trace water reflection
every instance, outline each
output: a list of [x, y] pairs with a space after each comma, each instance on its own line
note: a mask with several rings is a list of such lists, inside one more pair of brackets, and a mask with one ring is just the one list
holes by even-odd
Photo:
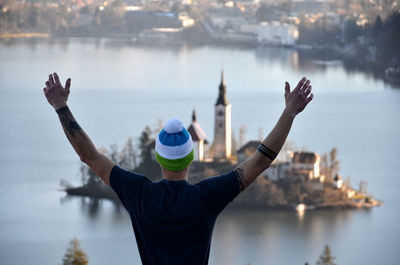
[[113, 209], [113, 213], [118, 216], [122, 215], [123, 211], [123, 207], [121, 203], [97, 198], [82, 197], [67, 195], [65, 196], [60, 198], [60, 202], [61, 204], [72, 203], [78, 201], [79, 201], [79, 205], [81, 213], [91, 219], [97, 219], [101, 214], [104, 209], [106, 203], [111, 204]]
[[278, 63], [282, 66], [287, 67], [288, 65], [297, 69], [297, 61], [292, 59], [293, 55], [293, 54], [297, 54], [297, 51], [293, 49], [284, 49], [277, 47], [258, 47], [255, 51], [254, 53], [256, 60], [257, 63], [261, 65], [269, 65], [272, 63], [270, 62]]
[[[371, 211], [345, 210], [314, 210], [306, 211], [301, 215], [294, 211], [274, 210], [251, 210], [228, 207], [219, 217], [215, 226], [212, 244], [212, 253], [211, 264], [253, 264], [274, 264], [278, 261], [282, 264], [299, 264], [299, 262], [312, 261], [320, 252], [324, 245], [328, 244], [335, 248], [336, 253], [340, 253], [341, 258], [345, 255], [343, 251], [337, 250], [345, 238], [353, 238], [358, 236], [360, 231], [371, 222], [367, 221], [365, 225], [361, 220], [368, 220], [371, 216]], [[130, 226], [129, 217], [119, 204], [114, 204], [106, 200], [93, 199], [78, 197], [66, 196], [61, 199], [62, 204], [74, 204], [78, 207], [75, 211], [80, 215], [87, 217], [91, 225], [102, 223], [106, 220], [111, 231], [115, 232], [115, 225], [124, 224], [124, 230], [119, 231], [125, 235]]]
[[[257, 210], [252, 211], [244, 210], [225, 211], [221, 216], [223, 221], [218, 221], [217, 226], [222, 231], [230, 230], [230, 236], [239, 235], [232, 231], [240, 231], [240, 234], [244, 234], [254, 236], [271, 240], [276, 239], [283, 234], [291, 234], [300, 235], [303, 237], [316, 238], [320, 235], [329, 236], [333, 236], [344, 227], [346, 227], [351, 221], [353, 214], [361, 211], [351, 210], [329, 210], [307, 211], [300, 217], [297, 212], [291, 211]], [[232, 243], [237, 240], [231, 240]]]
[[[216, 253], [224, 253], [224, 256], [215, 255], [216, 264], [245, 264], [249, 262], [256, 264], [275, 264], [276, 260], [280, 260], [282, 264], [291, 264], [303, 262], [302, 257], [310, 257], [315, 252], [320, 250], [326, 244], [330, 244], [333, 242], [341, 242], [340, 238], [354, 220], [352, 220], [354, 215], [360, 214], [364, 216], [364, 212], [355, 210], [346, 210], [306, 211], [301, 216], [296, 212], [292, 211], [258, 210], [244, 210], [230, 209], [222, 213], [216, 224], [214, 235], [214, 241], [213, 246]], [[262, 252], [262, 260], [255, 259]], [[287, 256], [281, 253], [288, 253], [289, 248], [291, 255]], [[230, 258], [232, 261], [228, 262]]]
[[[300, 70], [303, 72], [312, 72], [310, 73], [320, 72], [324, 73], [329, 70], [338, 68], [345, 69], [347, 74], [358, 73], [363, 73], [375, 80], [380, 80], [384, 79], [384, 71], [373, 64], [360, 64], [354, 59], [344, 58], [336, 53], [331, 51], [319, 50], [300, 50], [288, 48], [276, 47], [248, 47], [230, 47], [231, 50], [241, 50], [253, 53], [258, 64], [264, 66], [278, 65], [282, 68], [289, 68], [289, 70]], [[77, 42], [82, 46], [92, 46], [97, 50], [107, 49], [112, 50], [131, 49], [148, 51], [150, 50], [167, 52], [177, 57], [187, 58], [191, 52], [200, 49], [220, 49], [225, 52], [227, 47], [182, 44], [184, 45], [159, 45], [158, 43], [150, 44], [148, 43], [144, 44], [138, 43], [129, 39], [86, 38], [32, 38], [22, 39], [12, 38], [14, 39], [0, 40], [0, 45], [7, 47], [18, 45], [27, 45], [31, 50], [35, 50], [41, 45], [46, 45], [49, 50], [60, 48], [62, 51], [66, 51], [71, 43]]]
[[305, 211], [297, 211], [297, 215], [298, 221], [302, 223], [302, 222], [304, 219]]

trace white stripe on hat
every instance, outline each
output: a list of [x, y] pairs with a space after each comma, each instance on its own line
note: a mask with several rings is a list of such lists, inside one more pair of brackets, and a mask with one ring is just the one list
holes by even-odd
[[184, 144], [177, 146], [168, 146], [161, 143], [158, 136], [156, 138], [156, 144], [155, 148], [158, 154], [162, 157], [168, 159], [179, 159], [187, 156], [193, 149], [193, 142], [191, 137], [189, 133], [189, 138]]

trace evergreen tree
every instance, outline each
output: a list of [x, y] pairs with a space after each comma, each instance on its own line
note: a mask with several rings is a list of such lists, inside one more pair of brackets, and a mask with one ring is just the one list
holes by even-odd
[[64, 256], [62, 265], [87, 265], [88, 263], [88, 259], [86, 254], [80, 247], [79, 241], [75, 238], [69, 242], [69, 245]]
[[149, 126], [146, 126], [141, 135], [139, 141], [141, 163], [139, 164], [144, 165], [152, 160], [152, 154], [150, 146], [152, 132]]
[[377, 43], [379, 38], [379, 35], [382, 30], [382, 20], [380, 16], [377, 16], [374, 23], [372, 31], [372, 36], [374, 43]]
[[125, 168], [129, 169], [133, 169], [136, 168], [136, 156], [133, 141], [133, 139], [129, 137], [128, 138], [123, 148], [122, 153], [122, 158], [121, 165]]
[[361, 28], [357, 26], [355, 18], [351, 18], [345, 21], [344, 29], [344, 33], [345, 41], [350, 43], [355, 42], [356, 42], [357, 38], [362, 34], [362, 30]]
[[319, 265], [337, 265], [334, 262], [335, 257], [332, 256], [331, 253], [330, 247], [327, 244], [324, 249], [322, 254], [320, 255], [319, 259], [316, 264]]
[[146, 126], [140, 137], [139, 141], [140, 157], [140, 162], [139, 166], [134, 170], [138, 172], [145, 175], [154, 181], [161, 178], [161, 169], [157, 162], [156, 163], [155, 157], [153, 153], [154, 149], [153, 142], [154, 144], [154, 139], [151, 138], [152, 132], [149, 126]]

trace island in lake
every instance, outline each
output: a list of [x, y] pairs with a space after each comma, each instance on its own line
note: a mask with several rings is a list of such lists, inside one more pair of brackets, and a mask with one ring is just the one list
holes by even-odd
[[[343, 180], [339, 173], [339, 162], [337, 158], [337, 149], [333, 148], [328, 154], [320, 155], [314, 152], [298, 151], [286, 143], [279, 155], [272, 165], [259, 176], [256, 180], [234, 200], [231, 207], [290, 209], [301, 211], [308, 209], [364, 208], [381, 205], [382, 203], [366, 193], [366, 183], [362, 182], [358, 190], [351, 187], [349, 179]], [[224, 79], [224, 73], [222, 72], [215, 106], [214, 137], [212, 144], [209, 143], [205, 132], [197, 121], [196, 112], [192, 112], [192, 122], [187, 128], [193, 140], [194, 152], [194, 160], [190, 167], [189, 176], [189, 182], [196, 183], [204, 179], [229, 172], [256, 152], [261, 141], [250, 141], [243, 144], [245, 128], [241, 127], [238, 143], [232, 135], [231, 120], [231, 112], [232, 106], [228, 101]], [[142, 174], [148, 177], [153, 181], [161, 181], [161, 170], [155, 159], [155, 138], [163, 127], [160, 121], [159, 126], [152, 131], [148, 125], [142, 133], [139, 140], [140, 162], [137, 166], [135, 149], [132, 139], [128, 139], [121, 151], [114, 145], [110, 151], [102, 150], [112, 160], [122, 167]], [[84, 165], [81, 169], [84, 185], [80, 187], [66, 187], [65, 191], [70, 195], [87, 196], [98, 199], [103, 198], [119, 201], [115, 193], [101, 181], [91, 169]]]
[[[361, 183], [358, 190], [351, 187], [349, 181], [343, 181], [339, 174], [330, 175], [336, 165], [328, 162], [327, 168], [318, 154], [311, 152], [297, 151], [299, 152], [291, 152], [291, 160], [287, 162], [275, 162], [265, 171], [245, 190], [234, 200], [230, 207], [268, 209], [287, 209], [301, 211], [308, 209], [352, 209], [369, 208], [382, 205], [383, 202], [376, 200], [365, 191], [366, 183]], [[238, 164], [231, 161], [212, 161], [206, 162], [194, 161], [190, 167], [189, 182], [196, 183], [206, 178], [225, 173], [233, 169]], [[68, 187], [64, 189], [69, 195], [84, 196], [100, 199], [109, 199], [119, 204], [119, 200], [112, 190], [96, 177], [91, 177], [82, 187]], [[255, 152], [259, 142], [251, 141], [237, 151], [238, 162]], [[146, 174], [159, 166], [156, 161], [152, 161], [153, 169], [143, 170], [143, 165], [135, 170]], [[152, 181], [157, 181], [161, 179], [161, 175], [157, 175]], [[333, 148], [328, 159], [337, 152]], [[88, 168], [83, 167], [88, 172], [92, 171]], [[326, 158], [324, 154], [322, 160]]]

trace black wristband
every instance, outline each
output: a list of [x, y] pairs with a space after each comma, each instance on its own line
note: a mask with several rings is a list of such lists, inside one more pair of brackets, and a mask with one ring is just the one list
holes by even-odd
[[278, 154], [273, 151], [267, 147], [263, 144], [261, 143], [257, 149], [258, 153], [259, 152], [266, 157], [271, 160], [275, 160]]

